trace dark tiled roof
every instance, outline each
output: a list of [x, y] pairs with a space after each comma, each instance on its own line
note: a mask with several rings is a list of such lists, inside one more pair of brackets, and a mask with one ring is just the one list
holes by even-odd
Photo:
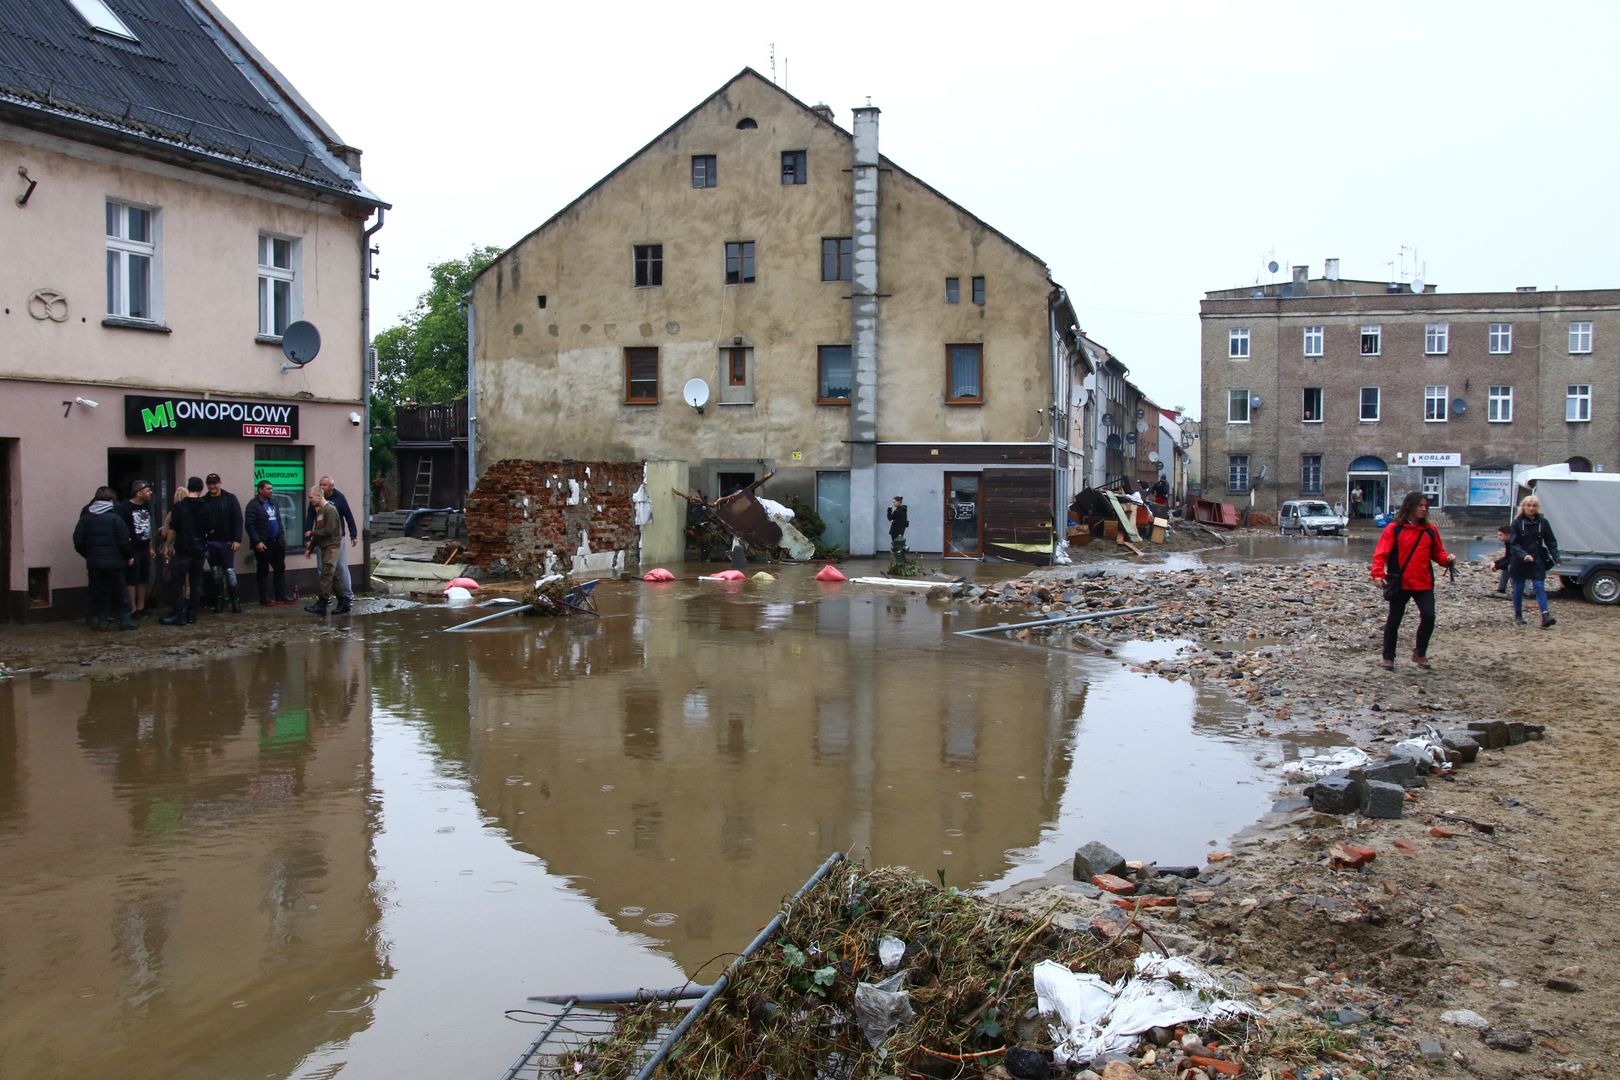
[[340, 191], [357, 192], [360, 185], [262, 92], [224, 49], [224, 33], [187, 0], [110, 0], [109, 5], [139, 40], [133, 42], [91, 30], [67, 0], [0, 0], [0, 103], [94, 123], [121, 133], [201, 151], [255, 168], [267, 169]]

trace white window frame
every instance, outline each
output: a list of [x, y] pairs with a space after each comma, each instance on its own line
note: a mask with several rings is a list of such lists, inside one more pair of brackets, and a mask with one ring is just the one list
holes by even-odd
[[1420, 473], [1420, 490], [1429, 503], [1431, 508], [1438, 509], [1443, 508], [1444, 502], [1445, 470], [1440, 467], [1423, 467]]
[[[1250, 488], [1249, 454], [1228, 454], [1228, 480], [1227, 489], [1229, 493], [1240, 493], [1247, 492]], [[1241, 468], [1242, 485], [1235, 484], [1234, 479]]]
[[[1302, 411], [1302, 423], [1313, 424], [1319, 424], [1324, 422], [1325, 404], [1325, 387], [1303, 387], [1301, 401]], [[1306, 415], [1306, 406], [1305, 394], [1313, 390], [1317, 393], [1317, 415], [1314, 419]]]
[[[301, 319], [301, 238], [260, 231], [257, 240], [257, 255], [258, 337], [279, 341], [282, 335], [275, 330], [275, 283], [284, 283], [288, 285], [284, 326]], [[274, 248], [277, 241], [287, 242], [287, 267], [276, 265]]]
[[[160, 209], [125, 200], [106, 198], [103, 218], [116, 207], [118, 217], [117, 234], [106, 234], [106, 249], [112, 260], [114, 279], [108, 282], [107, 317], [160, 325], [163, 316], [161, 258], [161, 214]], [[145, 315], [130, 315], [130, 268], [131, 256], [147, 258], [147, 273], [146, 288], [149, 313]], [[129, 239], [129, 213], [132, 209], [148, 215], [147, 241]]]
[[1573, 355], [1592, 353], [1593, 335], [1593, 322], [1579, 322], [1571, 321], [1569, 325], [1569, 353]]
[[1424, 404], [1424, 419], [1426, 423], [1444, 423], [1448, 421], [1449, 405], [1449, 385], [1429, 385], [1425, 387]]
[[1229, 328], [1228, 353], [1229, 359], [1248, 360], [1251, 354], [1251, 337], [1249, 328]]
[[[1368, 324], [1360, 326], [1359, 343], [1360, 355], [1367, 356], [1381, 356], [1381, 324]], [[1373, 339], [1371, 351], [1367, 350], [1367, 340], [1369, 336]]]
[[[1228, 423], [1246, 425], [1251, 423], [1252, 410], [1250, 390], [1246, 388], [1228, 390]], [[1235, 415], [1234, 406], [1241, 403], [1241, 419]]]
[[1446, 355], [1449, 351], [1449, 323], [1432, 323], [1425, 326], [1425, 355]]
[[133, 41], [138, 40], [126, 23], [101, 0], [68, 0], [78, 13], [93, 30]]
[[1489, 327], [1488, 352], [1493, 355], [1505, 355], [1512, 352], [1513, 323], [1491, 323]]
[[1575, 423], [1591, 422], [1591, 384], [1568, 384], [1566, 398], [1566, 422]]
[[[1303, 454], [1301, 458], [1301, 494], [1321, 494], [1324, 454]], [[1313, 472], [1310, 463], [1314, 460], [1314, 487], [1311, 482]]]
[[1496, 385], [1488, 387], [1487, 410], [1487, 423], [1511, 423], [1513, 416], [1513, 386]]
[[1320, 357], [1324, 355], [1325, 337], [1325, 329], [1321, 324], [1303, 327], [1302, 340], [1303, 355], [1307, 357]]
[[[1363, 386], [1358, 393], [1358, 422], [1371, 423], [1381, 421], [1381, 387], [1375, 386]], [[1373, 390], [1375, 397], [1374, 401], [1375, 407], [1373, 416], [1369, 417], [1365, 414], [1365, 394], [1366, 390]]]

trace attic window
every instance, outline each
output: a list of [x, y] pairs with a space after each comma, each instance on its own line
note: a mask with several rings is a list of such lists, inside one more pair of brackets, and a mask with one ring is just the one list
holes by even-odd
[[759, 128], [757, 123], [752, 117], [745, 117], [736, 124], [737, 130], [753, 130]]
[[77, 12], [93, 30], [133, 41], [139, 41], [119, 16], [102, 0], [68, 0]]

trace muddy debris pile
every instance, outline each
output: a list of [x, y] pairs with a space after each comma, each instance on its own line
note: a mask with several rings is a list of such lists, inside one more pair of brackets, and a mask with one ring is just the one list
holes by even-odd
[[[1108, 1027], [1076, 1032], [1036, 989], [1073, 976], [1089, 987], [1111, 986], [1121, 997], [1156, 967], [1171, 967], [1167, 992], [1190, 1016], [1206, 1012], [1222, 990], [1194, 961], [1171, 958], [1162, 933], [1147, 931], [1136, 919], [1138, 900], [1096, 887], [1110, 916], [1108, 922], [1076, 921], [1067, 909], [1075, 897], [1060, 895], [1042, 909], [998, 904], [895, 868], [871, 869], [844, 862], [785, 909], [781, 930], [737, 968], [729, 985], [687, 1032], [658, 1074], [665, 1077], [763, 1076], [1033, 1078], [1077, 1075], [1125, 1078], [1142, 1074], [1201, 1080], [1240, 1075], [1281, 1077], [1290, 1063], [1311, 1063], [1325, 1028], [1314, 1022], [1269, 1023], [1251, 1005], [1235, 1003], [1213, 1023], [1174, 1022], [1133, 1032], [1118, 1050], [1075, 1061], [1062, 1047], [1090, 1046]], [[544, 1077], [621, 1077], [629, 1074], [649, 1035], [681, 1018], [683, 1010], [655, 1002], [625, 1006], [611, 1035], [548, 1060]], [[1146, 900], [1190, 871], [1138, 867], [1134, 872]], [[1083, 854], [1088, 869], [1130, 870], [1123, 861], [1097, 844]], [[1108, 884], [1131, 893], [1136, 885], [1118, 878]]]

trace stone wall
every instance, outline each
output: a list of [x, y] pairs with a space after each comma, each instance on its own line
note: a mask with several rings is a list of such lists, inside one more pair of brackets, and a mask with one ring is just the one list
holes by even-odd
[[632, 496], [643, 481], [643, 465], [639, 462], [549, 462], [509, 459], [497, 462], [482, 473], [476, 489], [467, 496], [465, 514], [469, 563], [479, 567], [543, 568], [548, 551], [556, 554], [565, 568], [571, 565], [583, 546], [591, 553], [624, 552], [626, 558], [635, 558], [639, 532], [635, 524]]

